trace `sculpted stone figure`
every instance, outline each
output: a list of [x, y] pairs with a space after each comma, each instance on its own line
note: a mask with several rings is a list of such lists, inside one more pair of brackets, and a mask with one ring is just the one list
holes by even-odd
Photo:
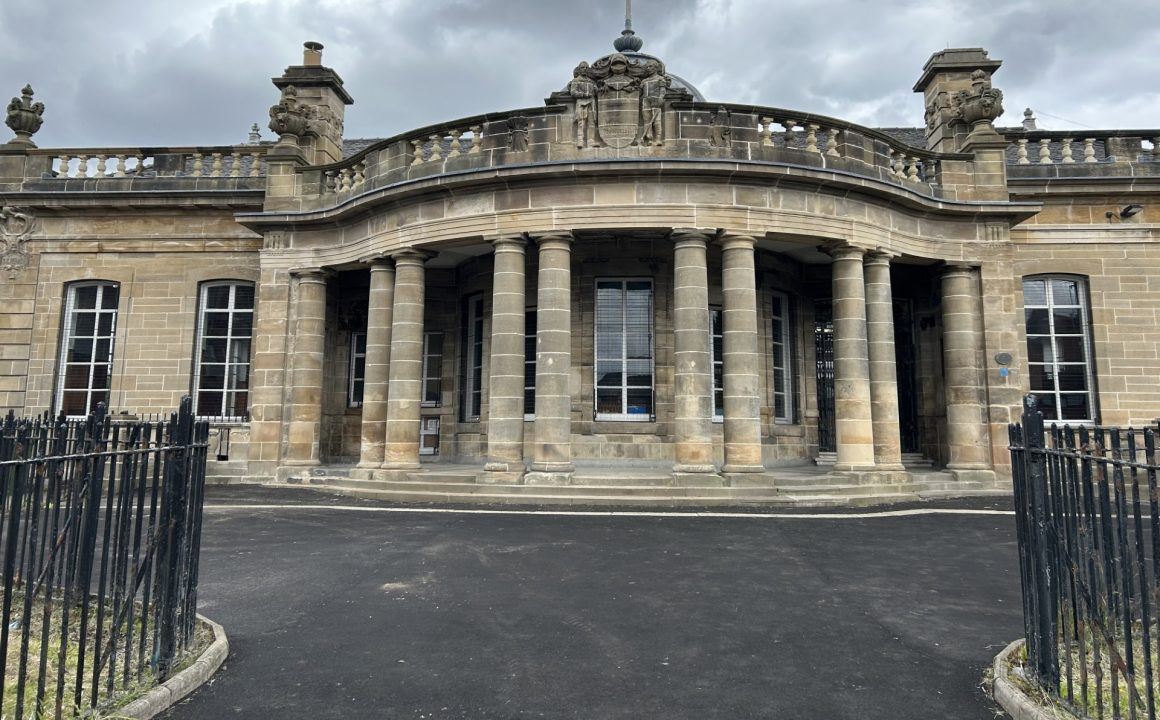
[[643, 131], [639, 142], [643, 145], [652, 145], [659, 146], [664, 144], [663, 123], [663, 114], [665, 97], [671, 85], [671, 78], [663, 74], [659, 63], [650, 62], [650, 75], [641, 84], [642, 97], [641, 106]]
[[576, 143], [578, 148], [587, 148], [590, 143], [592, 125], [595, 115], [597, 86], [587, 75], [589, 64], [583, 61], [574, 72], [574, 78], [569, 85], [568, 92], [575, 100]]
[[710, 133], [710, 142], [712, 147], [723, 148], [727, 148], [731, 147], [731, 143], [732, 129], [730, 123], [730, 114], [724, 107], [720, 107], [713, 117], [711, 122]]
[[509, 137], [509, 147], [514, 152], [527, 152], [529, 144], [529, 121], [527, 117], [521, 115], [510, 118], [507, 121]]

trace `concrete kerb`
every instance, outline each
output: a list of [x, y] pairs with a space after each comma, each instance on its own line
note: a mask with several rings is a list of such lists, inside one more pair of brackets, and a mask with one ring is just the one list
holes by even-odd
[[1076, 720], [1074, 715], [1061, 708], [1055, 707], [1049, 708], [1037, 703], [1009, 678], [1009, 673], [1012, 666], [1012, 659], [1024, 647], [1025, 641], [1021, 638], [1007, 646], [994, 660], [992, 669], [993, 674], [992, 697], [1014, 720]]
[[150, 720], [171, 707], [207, 682], [224, 663], [229, 653], [229, 644], [224, 628], [220, 625], [204, 617], [199, 615], [198, 620], [206, 625], [213, 631], [214, 639], [210, 645], [194, 663], [171, 678], [115, 712], [115, 717], [135, 720]]

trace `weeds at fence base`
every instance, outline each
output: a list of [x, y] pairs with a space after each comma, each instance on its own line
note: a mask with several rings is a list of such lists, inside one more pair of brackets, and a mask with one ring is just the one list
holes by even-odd
[[[60, 638], [55, 633], [65, 619], [61, 603], [56, 603], [49, 617], [50, 638], [46, 654], [44, 700], [38, 709], [36, 695], [41, 676], [38, 663], [30, 663], [25, 677], [22, 714], [27, 718], [53, 717], [55, 713], [55, 697], [62, 681], [64, 702], [61, 716], [113, 720], [116, 716], [106, 714], [137, 699], [157, 685], [157, 678], [147, 669], [127, 683], [117, 682], [110, 692], [106, 685], [101, 687], [96, 707], [92, 709], [73, 707], [70, 701], [77, 679], [80, 639], [78, 629], [81, 610], [78, 605], [69, 612], [69, 635], [65, 644], [65, 657], [62, 665]], [[4, 696], [0, 705], [0, 720], [8, 720], [16, 716], [21, 648], [17, 645], [11, 645], [5, 660], [6, 671]], [[42, 649], [41, 640], [44, 627], [44, 605], [37, 598], [33, 603], [29, 635], [28, 655], [39, 659]], [[188, 652], [179, 658], [173, 673], [179, 672], [193, 663], [213, 640], [212, 632], [199, 624], [194, 642]], [[13, 632], [22, 632], [21, 622], [25, 597], [23, 593], [15, 593], [13, 610], [5, 620]], [[146, 632], [145, 641], [151, 645], [153, 641], [153, 629], [138, 621], [133, 633]], [[95, 625], [90, 625], [87, 642], [91, 645], [97, 636]], [[107, 617], [104, 629], [105, 636], [112, 632], [114, 621]], [[61, 666], [65, 673], [59, 675]], [[124, 661], [117, 657], [118, 664]]]

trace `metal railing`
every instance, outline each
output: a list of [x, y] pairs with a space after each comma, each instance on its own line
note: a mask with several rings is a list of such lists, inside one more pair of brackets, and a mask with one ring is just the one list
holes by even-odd
[[1027, 397], [1021, 424], [1009, 427], [1027, 652], [1026, 675], [1045, 693], [1082, 717], [1156, 719], [1160, 642], [1155, 613], [1160, 587], [1160, 501], [1155, 429], [1053, 426], [1045, 429], [1035, 396]]
[[188, 397], [166, 422], [113, 423], [103, 406], [84, 420], [50, 417], [19, 419], [10, 413], [0, 424], [0, 565], [4, 620], [0, 628], [0, 657], [6, 662], [0, 686], [5, 718], [69, 718], [113, 705], [120, 695], [167, 678], [195, 644], [199, 553], [209, 425], [195, 418]]

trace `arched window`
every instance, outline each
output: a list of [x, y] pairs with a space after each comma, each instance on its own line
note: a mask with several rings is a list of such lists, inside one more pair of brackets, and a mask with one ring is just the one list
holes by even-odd
[[201, 416], [234, 420], [249, 420], [250, 371], [255, 291], [253, 283], [237, 281], [215, 281], [202, 284], [200, 290], [194, 379], [193, 383], [197, 414]]
[[1040, 407], [1046, 421], [1091, 422], [1096, 418], [1094, 365], [1092, 360], [1091, 323], [1086, 280], [1082, 277], [1065, 275], [1044, 275], [1025, 278], [1023, 283], [1030, 390], [1040, 398]]
[[67, 286], [63, 318], [56, 393], [55, 410], [73, 417], [84, 416], [93, 411], [99, 403], [108, 403], [119, 302], [119, 284], [107, 281], [75, 282]]

